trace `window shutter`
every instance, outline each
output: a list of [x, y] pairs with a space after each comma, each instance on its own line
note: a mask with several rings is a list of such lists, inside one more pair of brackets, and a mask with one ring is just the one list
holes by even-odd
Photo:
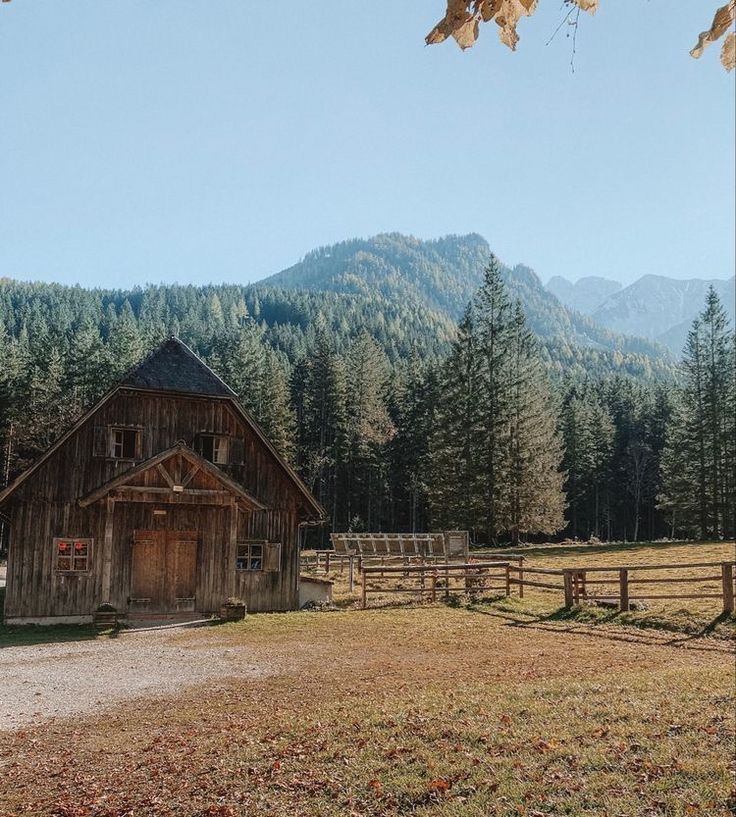
[[93, 430], [93, 456], [98, 457], [105, 457], [109, 456], [109, 447], [108, 430], [106, 426], [95, 426]]
[[244, 440], [234, 437], [229, 440], [229, 460], [231, 465], [239, 465], [243, 464], [244, 458]]
[[264, 544], [263, 557], [263, 572], [280, 572], [281, 550], [281, 543], [275, 543], [269, 542]]

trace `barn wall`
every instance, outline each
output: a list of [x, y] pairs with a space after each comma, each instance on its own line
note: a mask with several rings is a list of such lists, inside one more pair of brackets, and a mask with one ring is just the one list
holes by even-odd
[[[233, 442], [233, 451], [242, 446], [242, 461], [221, 467], [267, 506], [291, 505], [303, 500], [297, 488], [251, 428], [236, 413], [229, 400], [162, 393], [150, 393], [121, 389], [94, 413], [15, 493], [22, 498], [30, 495], [54, 502], [74, 501], [129, 469], [133, 465], [173, 446], [180, 440], [191, 446], [198, 433], [212, 433], [228, 436]], [[135, 461], [120, 461], [94, 454], [96, 430], [118, 425], [142, 428], [141, 456]]]
[[[242, 598], [250, 611], [286, 610], [298, 607], [298, 520], [294, 512], [269, 511], [248, 513], [229, 507], [140, 503], [116, 501], [114, 508], [111, 591], [107, 599], [102, 586], [102, 562], [106, 509], [106, 502], [102, 500], [87, 508], [33, 503], [18, 504], [15, 508], [12, 543], [9, 554], [5, 614], [6, 618], [78, 616], [89, 615], [102, 601], [108, 601], [121, 611], [129, 610], [132, 552], [134, 531], [151, 529], [194, 530], [198, 532], [196, 611], [203, 613], [217, 612], [224, 601], [231, 596]], [[275, 572], [235, 571], [235, 552], [229, 537], [232, 513], [237, 513], [237, 541], [262, 538], [282, 543], [280, 571]], [[89, 572], [85, 574], [59, 574], [54, 571], [54, 536], [93, 538]], [[166, 517], [154, 516], [154, 508], [167, 510]]]
[[[229, 507], [174, 505], [165, 523], [174, 530], [199, 530], [197, 610], [204, 612], [216, 611], [227, 596], [242, 596], [250, 610], [284, 610], [298, 607], [298, 522], [307, 516], [303, 496], [248, 424], [238, 415], [228, 400], [124, 390], [113, 395], [17, 489], [5, 507], [12, 521], [5, 608], [5, 617], [30, 617], [88, 615], [101, 602], [110, 601], [121, 610], [126, 610], [130, 586], [130, 560], [133, 530], [154, 528], [153, 505], [117, 501], [115, 505], [111, 597], [103, 599], [101, 551], [105, 532], [106, 503], [104, 499], [82, 509], [77, 500], [137, 464], [94, 455], [96, 430], [113, 424], [142, 427], [141, 462], [183, 440], [191, 446], [197, 433], [222, 433], [238, 443], [231, 450], [244, 453], [224, 469], [270, 509], [241, 515], [238, 525], [238, 539], [259, 538], [282, 542], [280, 571], [271, 573], [235, 572]], [[55, 574], [53, 567], [53, 537], [94, 538], [90, 573], [82, 575]]]

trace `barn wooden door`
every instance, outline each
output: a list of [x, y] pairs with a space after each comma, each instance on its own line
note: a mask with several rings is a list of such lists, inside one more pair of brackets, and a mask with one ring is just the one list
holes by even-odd
[[136, 530], [134, 534], [131, 573], [131, 600], [137, 608], [153, 612], [173, 612], [179, 610], [194, 609], [196, 582], [197, 534], [193, 531]]

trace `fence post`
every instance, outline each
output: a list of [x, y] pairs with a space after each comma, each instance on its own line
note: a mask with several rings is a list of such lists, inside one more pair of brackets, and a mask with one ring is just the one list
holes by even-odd
[[445, 591], [444, 595], [446, 600], [448, 600], [450, 596], [449, 579], [450, 577], [448, 564], [446, 562], [445, 567]]
[[630, 607], [629, 597], [628, 576], [628, 570], [622, 567], [619, 571], [619, 590], [620, 594], [619, 609], [621, 611], [629, 611]]
[[724, 613], [734, 613], [734, 603], [733, 564], [724, 561], [721, 566], [722, 574], [723, 608]]
[[519, 560], [519, 569], [518, 573], [519, 583], [519, 598], [524, 598], [524, 578], [523, 569], [524, 557], [520, 555]]
[[507, 564], [505, 568], [506, 595], [508, 598], [511, 594], [511, 584], [510, 565]]
[[565, 609], [570, 609], [573, 605], [573, 590], [572, 571], [568, 569], [564, 569], [563, 572], [564, 594], [564, 605]]
[[366, 574], [363, 570], [362, 575], [362, 608], [364, 609], [366, 608], [367, 586], [367, 579]]
[[435, 569], [432, 574], [431, 589], [431, 598], [432, 602], [436, 602], [436, 596], [437, 574], [437, 570]]
[[354, 590], [354, 558], [351, 554], [348, 558], [348, 575], [349, 593], [353, 594]]
[[329, 574], [330, 565], [330, 561], [331, 553], [327, 550], [325, 557], [325, 574]]

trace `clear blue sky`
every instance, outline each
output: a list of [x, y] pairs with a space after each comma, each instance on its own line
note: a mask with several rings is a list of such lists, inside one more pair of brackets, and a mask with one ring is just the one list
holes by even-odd
[[239, 0], [16, 0], [0, 8], [0, 276], [105, 286], [127, 286], [148, 282], [252, 281], [290, 265], [315, 246], [385, 231], [402, 231], [424, 238], [475, 231], [484, 235], [504, 261], [530, 264], [542, 277], [598, 274], [629, 282], [646, 273], [727, 278], [734, 270], [734, 76], [723, 72], [714, 46], [697, 62], [687, 55], [698, 33], [710, 23], [717, 0], [604, 0], [596, 17], [581, 16], [574, 75], [570, 69], [571, 42], [562, 31], [550, 46], [545, 45], [562, 15], [560, 0], [542, 0], [538, 14], [521, 22], [519, 50], [514, 54], [499, 43], [494, 25], [486, 25], [475, 48], [463, 53], [452, 43], [426, 48], [422, 39], [443, 12], [443, 0], [334, 0], [281, 4]]

